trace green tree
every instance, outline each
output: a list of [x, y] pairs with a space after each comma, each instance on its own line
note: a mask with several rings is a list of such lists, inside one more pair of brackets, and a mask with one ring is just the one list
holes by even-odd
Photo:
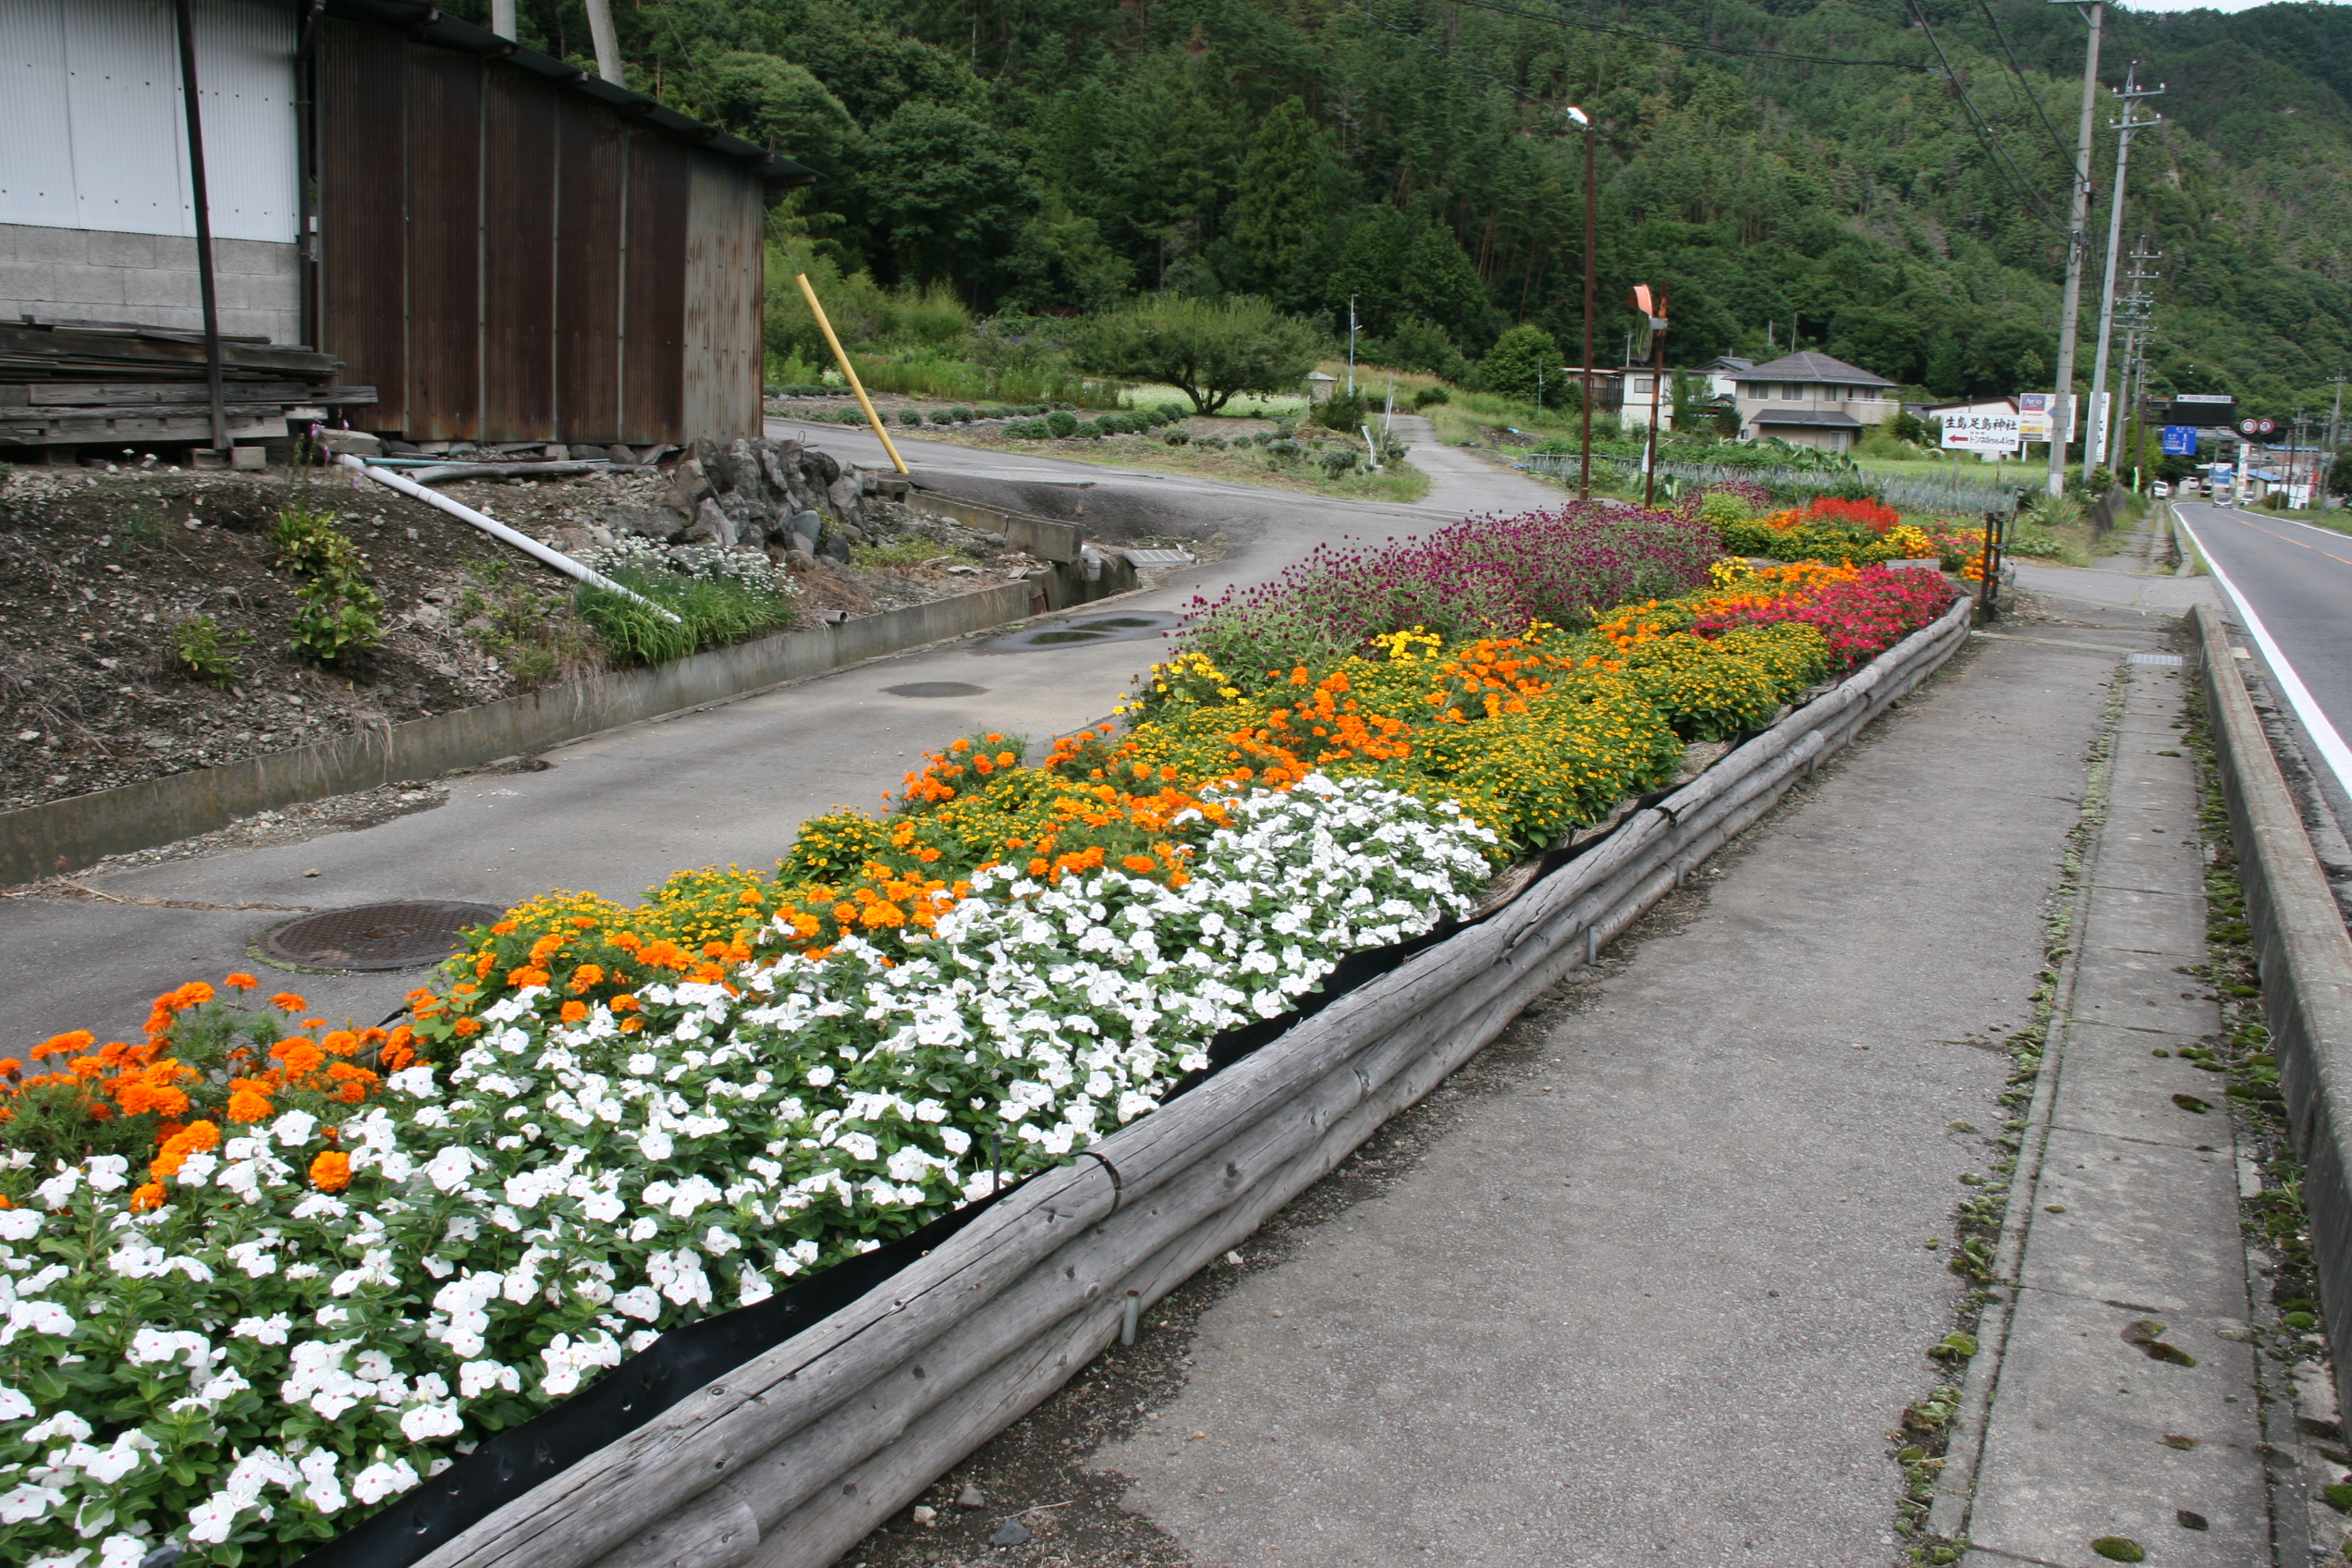
[[1091, 312], [1112, 308], [1127, 294], [1133, 282], [1133, 265], [1104, 242], [1097, 220], [1073, 213], [1059, 192], [1050, 193], [1023, 230], [1009, 268], [1015, 280], [1003, 305], [1015, 311], [1075, 306]]
[[839, 101], [805, 67], [769, 55], [735, 51], [719, 55], [709, 67], [699, 94], [704, 114], [741, 135], [828, 176], [843, 175], [854, 167], [864, 139], [861, 129]]
[[1537, 389], [1539, 366], [1547, 390], [1561, 381], [1559, 371], [1562, 361], [1559, 346], [1549, 333], [1529, 323], [1511, 328], [1501, 336], [1479, 364], [1485, 388], [1510, 396], [1532, 398]]
[[1263, 278], [1270, 282], [1287, 275], [1324, 220], [1329, 165], [1323, 140], [1308, 114], [1304, 100], [1293, 96], [1278, 106], [1260, 126], [1242, 164], [1231, 219], [1232, 235]]
[[1486, 288], [1449, 225], [1432, 221], [1423, 223], [1405, 253], [1399, 292], [1405, 311], [1446, 327], [1457, 343], [1473, 344], [1485, 338], [1485, 321], [1490, 310]]
[[1069, 335], [1068, 345], [1074, 362], [1090, 373], [1130, 380], [1161, 382], [1182, 390], [1199, 413], [1217, 413], [1240, 392], [1280, 393], [1294, 391], [1314, 365], [1318, 344], [1311, 329], [1254, 296], [1216, 301], [1155, 294], [1083, 322]]
[[903, 280], [925, 282], [952, 280], [975, 293], [991, 288], [1004, 269], [1037, 197], [1020, 163], [999, 131], [955, 109], [920, 101], [902, 104], [876, 134], [872, 173], [864, 187], [871, 221]]

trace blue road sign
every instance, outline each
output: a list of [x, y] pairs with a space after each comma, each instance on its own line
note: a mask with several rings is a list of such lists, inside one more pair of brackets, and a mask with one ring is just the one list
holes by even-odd
[[2199, 428], [2194, 426], [2165, 425], [2162, 429], [2162, 450], [2164, 454], [2195, 456], [2198, 448]]

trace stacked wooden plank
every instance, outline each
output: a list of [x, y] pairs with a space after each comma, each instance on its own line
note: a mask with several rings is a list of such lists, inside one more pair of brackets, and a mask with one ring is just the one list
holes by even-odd
[[[212, 438], [205, 342], [201, 333], [130, 324], [0, 322], [0, 446], [208, 443]], [[331, 355], [254, 337], [225, 337], [220, 341], [228, 438], [251, 440], [289, 435], [288, 420], [325, 418], [327, 409], [375, 403], [374, 388], [335, 385], [342, 361]]]

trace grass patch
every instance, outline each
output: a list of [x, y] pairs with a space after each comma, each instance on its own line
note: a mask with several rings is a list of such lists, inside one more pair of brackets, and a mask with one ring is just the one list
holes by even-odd
[[594, 586], [582, 586], [576, 598], [580, 613], [596, 631], [613, 665], [657, 664], [789, 626], [794, 618], [791, 604], [781, 596], [727, 579], [692, 578], [619, 569], [606, 571], [613, 580], [680, 618], [673, 622], [643, 604]]

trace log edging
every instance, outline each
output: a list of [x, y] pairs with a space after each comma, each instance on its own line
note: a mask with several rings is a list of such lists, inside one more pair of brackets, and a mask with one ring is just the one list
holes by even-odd
[[1694, 782], [1624, 819], [1604, 843], [1534, 883], [1510, 903], [1325, 1009], [1152, 1115], [1118, 1131], [1070, 1166], [1037, 1176], [884, 1285], [759, 1356], [417, 1560], [424, 1568], [824, 1568], [948, 1469], [1050, 1394], [1117, 1336], [1129, 1292], [1148, 1306], [1237, 1243], [1486, 1045], [1537, 995], [1592, 959], [1705, 858], [1778, 803], [1787, 789], [1966, 643], [1974, 606], [1964, 598], [1942, 618], [1731, 753]]

